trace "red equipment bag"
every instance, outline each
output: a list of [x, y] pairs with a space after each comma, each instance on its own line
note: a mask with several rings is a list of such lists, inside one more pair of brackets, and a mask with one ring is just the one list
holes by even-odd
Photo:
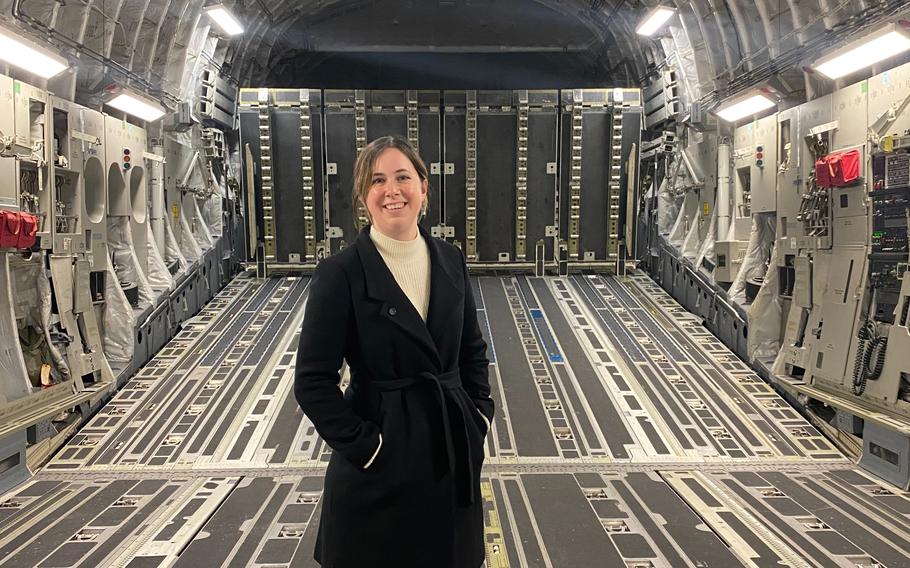
[[16, 247], [22, 249], [27, 249], [32, 247], [36, 241], [36, 236], [38, 229], [38, 221], [37, 217], [28, 213], [20, 212], [21, 223], [20, 228], [19, 237]]
[[861, 154], [858, 149], [835, 152], [819, 158], [816, 162], [816, 186], [821, 187], [843, 187], [852, 185], [861, 177]]
[[0, 248], [13, 248], [17, 246], [21, 229], [21, 218], [17, 211], [0, 211]]
[[828, 163], [828, 156], [824, 156], [815, 161], [816, 185], [818, 187], [823, 187], [828, 188], [832, 187], [831, 180], [831, 176]]
[[842, 187], [852, 185], [860, 176], [860, 165], [861, 155], [859, 150], [855, 149], [847, 151], [839, 152], [832, 155], [834, 162], [830, 168], [833, 172], [832, 177], [832, 184], [836, 187]]

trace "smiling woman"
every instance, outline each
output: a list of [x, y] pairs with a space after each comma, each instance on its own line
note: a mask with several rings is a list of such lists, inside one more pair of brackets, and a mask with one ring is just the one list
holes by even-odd
[[[333, 451], [326, 471], [318, 533], [313, 557], [324, 566], [333, 568], [390, 567], [476, 568], [484, 563], [484, 521], [479, 478], [485, 454], [484, 443], [495, 409], [489, 382], [489, 365], [464, 255], [453, 245], [430, 234], [416, 222], [425, 209], [428, 187], [426, 166], [408, 141], [386, 136], [369, 144], [358, 156], [354, 174], [354, 203], [371, 223], [361, 229], [353, 245], [319, 263], [313, 275], [298, 347], [295, 374], [295, 396], [301, 408]], [[351, 380], [342, 397], [338, 372], [344, 359], [349, 363]]]
[[428, 202], [428, 172], [425, 164], [415, 149], [405, 140], [390, 135], [373, 141], [360, 152], [355, 165], [353, 196], [352, 202], [356, 204], [355, 211], [355, 224], [360, 229], [360, 217], [365, 213], [370, 222], [383, 234], [396, 240], [407, 241], [413, 240], [417, 234], [417, 220], [426, 213]]

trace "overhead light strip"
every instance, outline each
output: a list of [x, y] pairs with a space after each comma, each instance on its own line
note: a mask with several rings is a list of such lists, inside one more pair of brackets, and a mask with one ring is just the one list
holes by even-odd
[[205, 9], [209, 16], [222, 30], [226, 34], [232, 36], [242, 34], [245, 30], [239, 21], [225, 6], [220, 4], [207, 7]]
[[650, 36], [657, 32], [674, 14], [675, 10], [671, 8], [663, 6], [658, 6], [651, 10], [635, 31], [641, 35]]
[[68, 61], [62, 57], [52, 53], [33, 42], [13, 33], [6, 29], [0, 27], [0, 59], [31, 73], [38, 75], [44, 79], [48, 79], [60, 73], [69, 67]]
[[722, 105], [720, 109], [715, 112], [718, 117], [729, 122], [734, 122], [746, 117], [754, 115], [758, 113], [776, 106], [777, 103], [768, 96], [759, 93], [726, 105]]
[[898, 24], [890, 24], [873, 33], [850, 43], [817, 61], [813, 66], [817, 71], [832, 79], [838, 79], [897, 55], [910, 49], [910, 31]]
[[166, 111], [163, 106], [151, 100], [126, 90], [122, 90], [105, 104], [149, 122], [153, 122], [163, 117]]

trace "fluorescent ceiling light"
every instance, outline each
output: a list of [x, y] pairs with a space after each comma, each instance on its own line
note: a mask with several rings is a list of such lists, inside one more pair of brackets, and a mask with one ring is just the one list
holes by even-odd
[[165, 113], [165, 109], [159, 103], [129, 91], [121, 90], [106, 104], [139, 118], [148, 122], [152, 122], [161, 118]]
[[816, 70], [832, 79], [837, 79], [894, 56], [910, 49], [910, 35], [901, 25], [891, 24], [870, 35], [855, 41], [816, 62], [813, 66]]
[[751, 95], [744, 99], [738, 99], [734, 102], [724, 105], [714, 113], [720, 118], [729, 122], [734, 122], [742, 118], [756, 114], [764, 110], [774, 107], [777, 103], [769, 97], [760, 93], [756, 93]]
[[216, 22], [223, 32], [231, 36], [243, 33], [244, 29], [240, 23], [227, 8], [219, 4], [211, 6], [205, 8], [205, 10], [212, 19]]
[[67, 60], [5, 29], [0, 28], [0, 59], [46, 79], [53, 77], [69, 67]]
[[658, 6], [651, 10], [636, 30], [637, 34], [648, 36], [652, 35], [675, 13], [674, 9], [663, 6]]

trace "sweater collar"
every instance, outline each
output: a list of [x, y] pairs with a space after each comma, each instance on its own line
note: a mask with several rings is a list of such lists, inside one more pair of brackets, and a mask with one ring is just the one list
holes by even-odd
[[399, 260], [409, 260], [415, 257], [425, 249], [423, 237], [418, 230], [415, 238], [408, 241], [398, 240], [388, 236], [378, 230], [375, 226], [371, 226], [369, 235], [378, 251], [384, 256]]

